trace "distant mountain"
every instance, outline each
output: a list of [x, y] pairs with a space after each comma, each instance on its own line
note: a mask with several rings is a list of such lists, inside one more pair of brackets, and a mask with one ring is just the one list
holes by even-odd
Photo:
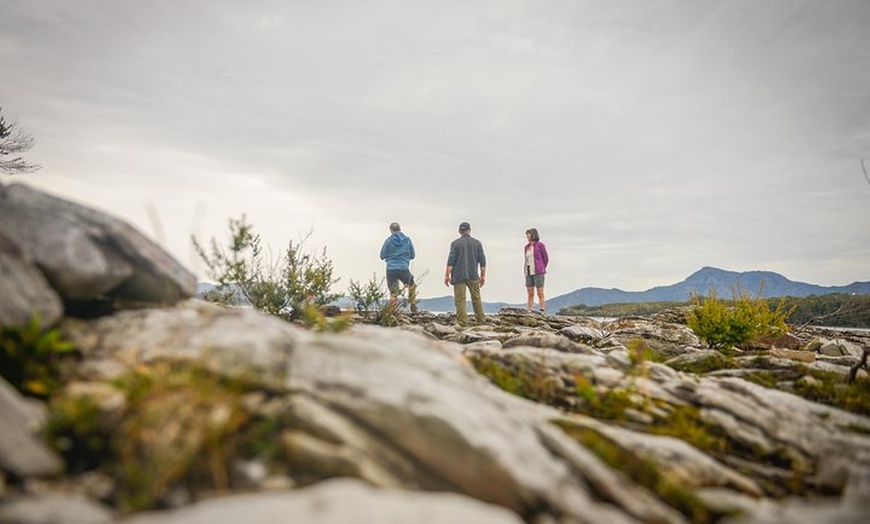
[[[565, 307], [576, 305], [598, 306], [604, 304], [672, 301], [682, 302], [690, 299], [693, 294], [706, 295], [713, 288], [721, 298], [731, 298], [733, 290], [738, 288], [755, 296], [763, 298], [791, 296], [798, 297], [839, 293], [870, 295], [870, 282], [855, 282], [846, 286], [823, 286], [793, 281], [775, 272], [763, 271], [734, 272], [711, 267], [703, 267], [681, 282], [637, 292], [591, 287], [582, 288], [547, 300], [547, 310], [554, 313]], [[420, 310], [434, 312], [454, 312], [453, 296], [447, 296], [418, 300]], [[504, 307], [526, 307], [525, 303], [484, 302], [484, 311], [489, 314], [494, 314]], [[198, 283], [197, 297], [215, 287], [211, 284]], [[353, 308], [353, 303], [345, 297], [337, 302], [344, 309]]]
[[711, 267], [704, 267], [678, 283], [637, 292], [587, 287], [547, 300], [548, 309], [555, 311], [568, 306], [584, 304], [588, 306], [596, 306], [609, 303], [625, 303], [671, 301], [687, 301], [694, 294], [707, 295], [712, 288], [721, 298], [731, 298], [733, 290], [738, 288], [757, 297], [764, 298], [790, 296], [797, 297], [838, 293], [870, 294], [870, 282], [855, 282], [846, 286], [823, 286], [793, 281], [775, 272], [763, 271], [734, 272]]

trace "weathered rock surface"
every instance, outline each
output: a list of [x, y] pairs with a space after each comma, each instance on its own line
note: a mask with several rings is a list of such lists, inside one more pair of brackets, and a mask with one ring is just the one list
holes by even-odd
[[[686, 518], [647, 489], [612, 468], [554, 424], [593, 431], [700, 496], [717, 489], [751, 498], [781, 496], [777, 486], [791, 475], [790, 470], [754, 464], [746, 456], [712, 456], [682, 440], [649, 432], [668, 411], [684, 405], [695, 406], [703, 422], [719, 428], [734, 442], [765, 455], [782, 456], [808, 474], [820, 491], [841, 493], [844, 501], [870, 497], [865, 479], [870, 471], [870, 419], [731, 377], [704, 377], [647, 361], [640, 373], [625, 347], [606, 342], [598, 349], [554, 335], [565, 328], [543, 324], [514, 331], [504, 329], [505, 320], [495, 316], [488, 327], [477, 327], [477, 333], [510, 334], [503, 347], [480, 341], [464, 345], [439, 341], [433, 332], [450, 339], [456, 330], [437, 328], [430, 318], [424, 324], [427, 334], [360, 325], [343, 334], [316, 334], [251, 310], [226, 308], [190, 300], [172, 308], [130, 310], [91, 320], [67, 319], [60, 324], [61, 331], [79, 347], [83, 358], [69, 394], [92, 394], [108, 410], [119, 402], [102, 385], [125, 370], [164, 361], [196, 362], [223, 376], [256, 377], [272, 392], [285, 391], [284, 400], [267, 409], [290, 415], [295, 422], [281, 436], [290, 471], [308, 484], [339, 476], [354, 477], [379, 488], [346, 488], [376, 504], [392, 500], [394, 490], [449, 492], [500, 507], [527, 521], [556, 516], [558, 522], [686, 522]], [[464, 356], [486, 356], [509, 365], [534, 369], [570, 397], [579, 376], [601, 391], [630, 391], [658, 407], [630, 418], [631, 427], [564, 412], [516, 397], [496, 388], [471, 367]], [[205, 518], [218, 508], [292, 503], [271, 496], [210, 503], [142, 517], [142, 523]], [[250, 475], [249, 486], [284, 485], [303, 507], [312, 503], [292, 480], [276, 483], [266, 475]], [[738, 510], [737, 498], [718, 495], [711, 504]], [[44, 477], [48, 470], [22, 474], [31, 477]], [[677, 337], [672, 343], [683, 349], [684, 339]], [[718, 354], [695, 349], [698, 356]], [[691, 362], [687, 354], [674, 361]]]
[[0, 377], [0, 418], [3, 422], [0, 431], [0, 469], [23, 478], [53, 475], [60, 472], [63, 466], [60, 458], [39, 439], [35, 438], [44, 423], [46, 412], [44, 406], [24, 398]]
[[270, 524], [289, 521], [310, 524], [336, 524], [403, 523], [444, 524], [466, 523], [485, 524], [520, 524], [524, 522], [516, 514], [497, 506], [480, 502], [470, 498], [448, 493], [426, 493], [401, 490], [380, 489], [355, 480], [342, 479], [325, 481], [316, 485], [289, 492], [270, 492], [238, 495], [205, 501], [171, 513], [149, 513], [125, 519], [124, 524], [236, 524], [242, 522], [249, 524]]
[[15, 242], [0, 231], [0, 290], [0, 321], [0, 325], [26, 325], [34, 314], [38, 314], [41, 321], [49, 326], [54, 324], [63, 316], [63, 306], [60, 298], [51, 287], [45, 277]]

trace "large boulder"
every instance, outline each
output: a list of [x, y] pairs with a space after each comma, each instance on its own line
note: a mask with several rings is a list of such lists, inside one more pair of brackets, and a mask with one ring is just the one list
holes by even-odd
[[[0, 223], [4, 224], [0, 244], [0, 265], [22, 279], [17, 292], [6, 296], [16, 296], [19, 303], [0, 319], [4, 323], [20, 323], [20, 318], [34, 312], [42, 313], [45, 321], [57, 320], [57, 302], [88, 301], [100, 298], [119, 299], [140, 302], [171, 303], [192, 296], [196, 289], [196, 278], [160, 247], [122, 220], [20, 184], [0, 186]], [[35, 271], [39, 271], [52, 289], [57, 298], [51, 298]], [[6, 288], [14, 284], [4, 283]]]

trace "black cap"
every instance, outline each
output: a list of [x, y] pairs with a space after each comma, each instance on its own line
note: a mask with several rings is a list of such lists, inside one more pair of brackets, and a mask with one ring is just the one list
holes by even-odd
[[469, 223], [467, 222], [461, 222], [459, 226], [459, 231], [466, 231], [471, 230], [471, 227]]

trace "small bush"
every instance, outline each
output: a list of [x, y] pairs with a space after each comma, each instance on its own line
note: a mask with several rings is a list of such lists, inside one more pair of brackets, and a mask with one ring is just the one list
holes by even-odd
[[330, 292], [331, 288], [339, 279], [333, 277], [333, 262], [327, 257], [325, 247], [319, 255], [306, 252], [303, 248], [306, 238], [297, 243], [290, 241], [282, 258], [276, 262], [268, 259], [262, 247], [260, 238], [242, 215], [241, 219], [229, 221], [230, 236], [227, 248], [221, 247], [213, 237], [208, 251], [192, 237], [195, 250], [208, 267], [208, 276], [218, 284], [217, 290], [206, 296], [210, 300], [235, 305], [244, 300], [260, 311], [289, 320], [302, 319], [308, 306], [321, 308], [337, 300], [341, 296]]
[[719, 298], [714, 290], [711, 290], [706, 298], [695, 296], [693, 300], [695, 306], [688, 316], [688, 326], [712, 348], [729, 348], [741, 345], [762, 336], [779, 337], [789, 330], [785, 322], [790, 312], [783, 311], [782, 303], [771, 311], [767, 301], [762, 299], [753, 299], [750, 294], [737, 289], [733, 292], [734, 298], [730, 303]]
[[380, 310], [384, 305], [386, 301], [386, 294], [383, 288], [384, 279], [373, 275], [371, 279], [365, 284], [357, 282], [351, 279], [348, 288], [348, 294], [354, 304], [356, 312], [363, 314]]
[[351, 280], [348, 289], [348, 294], [355, 304], [355, 309], [358, 314], [376, 324], [387, 327], [393, 327], [399, 325], [398, 310], [407, 301], [404, 297], [405, 289], [401, 288], [401, 283], [396, 291], [399, 298], [399, 307], [395, 308], [391, 307], [386, 293], [383, 289], [384, 279], [374, 275], [367, 283], [363, 284]]

